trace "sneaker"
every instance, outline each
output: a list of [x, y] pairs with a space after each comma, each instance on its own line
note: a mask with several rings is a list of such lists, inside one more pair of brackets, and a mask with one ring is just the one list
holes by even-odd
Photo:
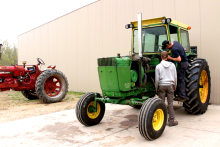
[[186, 98], [182, 98], [178, 96], [179, 97], [174, 98], [174, 101], [179, 101], [183, 102], [187, 99]]
[[178, 125], [178, 121], [171, 121], [166, 124], [170, 127]]

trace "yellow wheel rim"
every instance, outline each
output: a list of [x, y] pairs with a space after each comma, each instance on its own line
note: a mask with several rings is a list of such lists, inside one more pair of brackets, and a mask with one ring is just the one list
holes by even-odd
[[162, 109], [157, 109], [154, 114], [152, 122], [154, 130], [156, 131], [160, 130], [163, 125], [164, 121], [164, 113]]
[[209, 84], [208, 76], [206, 71], [204, 69], [201, 74], [199, 84], [204, 88], [199, 88], [199, 91], [201, 102], [204, 103], [206, 102], [208, 96]]
[[87, 110], [87, 114], [89, 118], [94, 119], [98, 117], [100, 113], [101, 110], [100, 105], [97, 101], [97, 111], [95, 112], [91, 112], [88, 110], [92, 107], [95, 108], [95, 101], [93, 101], [88, 105]]

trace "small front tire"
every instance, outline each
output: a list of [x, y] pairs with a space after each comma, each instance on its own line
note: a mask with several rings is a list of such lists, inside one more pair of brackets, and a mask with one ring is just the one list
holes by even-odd
[[159, 98], [148, 98], [142, 106], [140, 111], [138, 121], [139, 131], [142, 136], [143, 137], [148, 140], [153, 140], [159, 138], [162, 134], [166, 126], [167, 118], [167, 110], [164, 101]]
[[[77, 118], [81, 124], [85, 125], [86, 126], [92, 126], [98, 124], [102, 119], [104, 115], [105, 111], [105, 104], [99, 101], [97, 101], [97, 109], [98, 110], [94, 111], [95, 105], [95, 93], [85, 93], [78, 101], [76, 107], [76, 114]], [[98, 97], [100, 97], [100, 94], [97, 94]]]

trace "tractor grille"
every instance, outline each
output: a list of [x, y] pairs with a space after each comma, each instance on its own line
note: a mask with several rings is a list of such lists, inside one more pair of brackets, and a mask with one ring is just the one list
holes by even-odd
[[113, 63], [113, 58], [98, 58], [98, 66], [115, 66], [115, 63]]

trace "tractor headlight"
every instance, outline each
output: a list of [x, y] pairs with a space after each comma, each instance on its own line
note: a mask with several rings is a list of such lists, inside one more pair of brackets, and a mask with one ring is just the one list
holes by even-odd
[[163, 19], [162, 22], [164, 24], [169, 23], [173, 20], [170, 18], [166, 18], [168, 19]]
[[133, 24], [126, 24], [125, 27], [126, 29], [133, 28]]
[[169, 23], [173, 20], [171, 18], [167, 18], [167, 23]]
[[166, 23], [166, 19], [163, 19], [162, 22], [164, 25]]

